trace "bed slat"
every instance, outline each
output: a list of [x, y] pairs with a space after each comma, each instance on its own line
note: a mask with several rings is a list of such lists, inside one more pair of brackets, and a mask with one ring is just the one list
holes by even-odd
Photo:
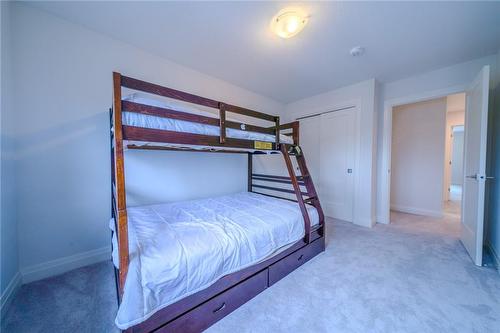
[[[141, 114], [186, 121], [203, 124], [205, 125], [220, 126], [220, 121], [219, 119], [201, 115], [164, 108], [123, 100], [122, 103], [122, 111], [131, 112]], [[272, 135], [276, 134], [274, 128], [269, 128], [238, 122], [225, 120], [226, 128], [229, 128]]]
[[[180, 132], [129, 126], [123, 126], [123, 137], [125, 140], [140, 141], [164, 143], [181, 144], [192, 145], [230, 147], [235, 148], [254, 149], [254, 141], [242, 139], [226, 138], [226, 144], [221, 144], [219, 140], [219, 136], [213, 136]], [[271, 143], [271, 150], [276, 150], [276, 146], [275, 143]]]
[[[274, 182], [279, 183], [288, 184], [292, 184], [292, 181], [290, 180], [285, 180], [269, 178], [253, 177], [252, 178], [252, 179], [262, 181]], [[299, 181], [299, 185], [304, 186], [306, 185], [303, 182]]]
[[[280, 192], [295, 194], [296, 192], [293, 190], [280, 188], [268, 186], [256, 184], [252, 184], [253, 188], [254, 187], [265, 189], [272, 190]], [[308, 193], [306, 192], [299, 192], [303, 195], [308, 195]]]
[[274, 116], [264, 113], [252, 110], [237, 106], [234, 105], [226, 104], [226, 109], [228, 112], [232, 112], [238, 114], [252, 117], [270, 121], [273, 122], [275, 121], [275, 116]]
[[[264, 178], [282, 179], [285, 180], [290, 180], [292, 179], [288, 176], [271, 175], [263, 174], [259, 174], [253, 173], [252, 176]], [[304, 176], [298, 176], [297, 174], [296, 178], [298, 181], [302, 181], [304, 178]]]
[[165, 87], [155, 84], [132, 78], [124, 76], [122, 76], [121, 86], [128, 88], [149, 93], [165, 97], [179, 100], [191, 103], [205, 106], [214, 108], [218, 108], [219, 102], [214, 100], [196, 95]]

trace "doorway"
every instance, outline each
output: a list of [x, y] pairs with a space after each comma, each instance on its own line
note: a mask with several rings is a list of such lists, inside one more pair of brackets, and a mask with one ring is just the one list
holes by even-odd
[[456, 223], [460, 223], [463, 181], [464, 177], [463, 168], [465, 109], [465, 93], [459, 93], [440, 98], [397, 106], [393, 110], [392, 147], [391, 174], [391, 209], [395, 211], [427, 216], [440, 217], [447, 215]]
[[461, 212], [462, 193], [463, 181], [464, 176], [463, 171], [464, 139], [465, 109], [465, 93], [460, 93], [447, 96], [446, 119], [445, 159], [444, 172], [444, 178], [443, 199], [444, 197], [443, 213], [450, 216], [460, 218]]
[[460, 217], [461, 209], [463, 182], [463, 167], [464, 125], [451, 126], [451, 136], [449, 142], [450, 155], [448, 164], [450, 169], [449, 181], [446, 191], [448, 195], [444, 205], [444, 212], [449, 215], [455, 215]]
[[[461, 235], [460, 239], [475, 265], [482, 265], [485, 209], [485, 193], [486, 181], [494, 178], [486, 174], [488, 111], [490, 72], [489, 66], [484, 66], [470, 83], [461, 89], [456, 87], [425, 93], [418, 96], [389, 100], [384, 103], [384, 115], [382, 168], [386, 171], [382, 173], [381, 184], [382, 195], [380, 201], [381, 212], [379, 221], [383, 223], [390, 223], [392, 163], [392, 127], [394, 108], [406, 104], [430, 100], [465, 91], [464, 153], [463, 172], [463, 183], [460, 226]], [[443, 181], [440, 186], [445, 186]]]
[[[391, 175], [391, 210], [400, 212], [433, 217], [442, 217], [449, 204], [449, 197], [451, 174], [451, 126], [460, 123], [460, 114], [463, 126], [463, 114], [465, 103], [461, 104], [461, 111], [449, 112], [451, 96], [397, 106], [393, 109]], [[459, 224], [459, 214], [455, 222]]]

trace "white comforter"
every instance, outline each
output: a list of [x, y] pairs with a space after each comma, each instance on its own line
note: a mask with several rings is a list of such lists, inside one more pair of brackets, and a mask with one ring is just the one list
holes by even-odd
[[[304, 225], [301, 213], [297, 203], [247, 192], [214, 198], [166, 204], [136, 207], [128, 209], [130, 256], [129, 270], [125, 285], [123, 298], [115, 322], [120, 329], [125, 329], [146, 320], [155, 312], [185, 297], [210, 286], [223, 276], [257, 263], [304, 237]], [[318, 224], [318, 215], [315, 207], [307, 206], [312, 225]], [[113, 237], [113, 258], [116, 266], [118, 264], [116, 238]]]

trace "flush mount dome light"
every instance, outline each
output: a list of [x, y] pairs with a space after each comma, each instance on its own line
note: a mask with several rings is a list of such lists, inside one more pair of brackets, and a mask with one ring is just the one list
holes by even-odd
[[271, 21], [271, 30], [275, 33], [282, 38], [289, 38], [294, 36], [300, 32], [304, 27], [308, 21], [308, 17], [304, 13], [299, 10], [295, 9], [282, 9]]

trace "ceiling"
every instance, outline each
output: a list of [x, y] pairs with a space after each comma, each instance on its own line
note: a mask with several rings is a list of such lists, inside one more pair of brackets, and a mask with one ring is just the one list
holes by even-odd
[[[282, 40], [269, 31], [270, 19], [288, 3], [272, 2], [113, 2], [36, 2], [31, 5], [156, 54], [175, 62], [285, 103], [371, 78], [386, 82], [495, 53], [500, 47], [500, 2], [315, 2], [293, 3], [309, 12], [311, 18], [304, 30], [294, 38]], [[366, 52], [362, 57], [351, 57], [348, 50], [357, 45], [365, 46]]]

